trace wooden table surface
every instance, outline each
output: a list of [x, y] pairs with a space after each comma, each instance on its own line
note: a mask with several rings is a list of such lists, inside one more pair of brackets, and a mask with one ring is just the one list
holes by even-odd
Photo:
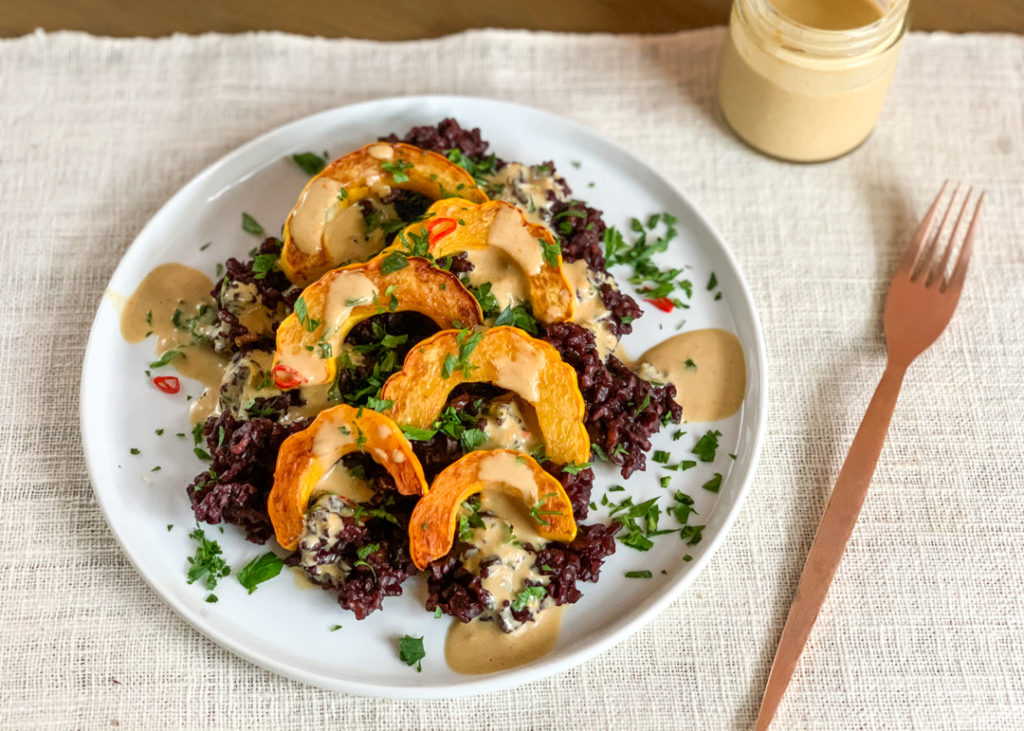
[[[0, 0], [0, 36], [18, 36], [40, 28], [48, 30], [73, 29], [108, 36], [159, 36], [177, 32], [191, 33], [272, 30], [331, 37], [345, 36], [383, 40], [398, 40], [435, 37], [471, 28], [488, 27], [539, 29], [558, 31], [644, 33], [666, 32], [726, 23], [731, 0], [642, 0], [630, 2], [611, 0], [522, 0], [484, 3], [451, 1], [401, 0], [354, 3], [332, 0], [303, 0], [299, 2], [224, 0], [160, 2], [141, 0], [44, 0], [40, 2]], [[921, 30], [1024, 32], [1024, 0], [911, 0], [912, 27]]]

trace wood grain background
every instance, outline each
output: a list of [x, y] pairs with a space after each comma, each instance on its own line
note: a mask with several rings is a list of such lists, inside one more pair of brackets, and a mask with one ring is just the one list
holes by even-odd
[[[279, 30], [301, 34], [335, 37], [343, 36], [383, 40], [428, 38], [480, 27], [520, 28], [583, 32], [659, 33], [726, 23], [731, 0], [494, 0], [487, 2], [408, 0], [348, 2], [344, 0], [230, 0], [153, 2], [149, 0], [0, 0], [0, 36], [19, 36], [40, 27], [47, 30], [72, 29], [108, 36], [160, 36], [172, 33], [241, 32], [252, 30]], [[1024, 32], [1024, 0], [911, 0], [912, 27], [921, 30]]]

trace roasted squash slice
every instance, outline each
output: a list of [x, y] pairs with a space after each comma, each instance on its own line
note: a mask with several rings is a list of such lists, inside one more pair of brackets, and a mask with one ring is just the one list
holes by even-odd
[[[500, 254], [504, 260], [514, 262], [526, 284], [525, 290], [537, 319], [546, 324], [571, 320], [573, 313], [574, 294], [562, 270], [560, 249], [550, 230], [543, 226], [527, 222], [520, 208], [503, 201], [490, 201], [480, 204], [467, 200], [451, 198], [435, 202], [428, 210], [425, 219], [407, 226], [392, 245], [396, 247], [427, 238], [430, 253], [439, 258], [467, 250], [474, 259], [474, 252], [483, 252], [491, 256]], [[488, 279], [481, 270], [480, 275]]]
[[542, 469], [538, 463], [528, 455], [513, 450], [472, 451], [450, 465], [439, 474], [424, 497], [417, 502], [409, 522], [410, 554], [418, 568], [425, 569], [429, 563], [447, 554], [452, 548], [460, 506], [467, 498], [486, 489], [499, 489], [519, 498], [536, 525], [538, 534], [546, 539], [567, 543], [575, 538], [577, 531], [570, 500], [558, 480]]
[[282, 235], [284, 243], [280, 260], [283, 272], [296, 285], [305, 286], [340, 264], [354, 260], [367, 259], [385, 246], [383, 239], [375, 246], [368, 241], [358, 206], [348, 211], [358, 201], [373, 196], [384, 198], [395, 188], [413, 191], [435, 200], [455, 195], [478, 202], [486, 201], [487, 197], [468, 172], [440, 155], [403, 143], [378, 142], [366, 146], [333, 161], [307, 184], [285, 222]]
[[427, 486], [422, 468], [408, 440], [392, 420], [378, 412], [342, 404], [321, 412], [309, 427], [288, 437], [283, 443], [278, 454], [273, 486], [268, 499], [268, 511], [278, 542], [286, 550], [295, 550], [302, 533], [309, 501], [316, 485], [341, 457], [356, 451], [364, 452], [385, 468], [394, 479], [399, 492], [405, 495], [423, 495]]
[[379, 255], [368, 262], [333, 270], [305, 289], [294, 310], [281, 324], [276, 335], [276, 349], [272, 374], [278, 388], [288, 389], [303, 385], [319, 385], [333, 382], [337, 370], [337, 356], [348, 332], [362, 320], [382, 312], [417, 311], [427, 316], [441, 328], [476, 326], [482, 319], [479, 303], [454, 274], [438, 269], [425, 260], [392, 253]]
[[447, 330], [438, 333], [415, 346], [406, 357], [402, 370], [392, 375], [382, 388], [382, 398], [393, 402], [387, 414], [399, 424], [427, 429], [438, 418], [452, 389], [465, 382], [489, 382], [513, 392], [534, 407], [548, 458], [559, 464], [587, 462], [590, 456], [590, 440], [583, 423], [585, 404], [578, 387], [575, 369], [563, 361], [554, 347], [513, 327], [497, 327], [481, 332]]

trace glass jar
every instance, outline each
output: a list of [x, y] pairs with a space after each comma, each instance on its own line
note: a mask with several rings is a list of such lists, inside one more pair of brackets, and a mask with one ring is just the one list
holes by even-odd
[[[791, 161], [812, 162], [836, 158], [854, 149], [869, 135], [881, 111], [905, 31], [908, 0], [775, 0], [735, 0], [730, 20], [729, 37], [722, 61], [719, 89], [720, 102], [726, 121], [745, 142], [768, 155]], [[847, 2], [861, 13], [844, 16], [841, 11]], [[871, 21], [858, 27], [844, 28], [850, 22]]]

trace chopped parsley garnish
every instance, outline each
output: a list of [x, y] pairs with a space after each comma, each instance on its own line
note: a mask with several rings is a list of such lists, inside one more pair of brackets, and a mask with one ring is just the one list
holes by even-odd
[[625, 530], [625, 534], [618, 537], [619, 541], [628, 546], [641, 551], [647, 551], [654, 545], [650, 538], [666, 533], [658, 528], [662, 510], [657, 503], [658, 498], [656, 497], [634, 506], [632, 498], [628, 497], [617, 505], [612, 506], [610, 514]]
[[201, 245], [200, 247], [200, 251], [204, 251], [210, 247], [212, 243], [212, 241], [208, 241]]
[[367, 399], [367, 407], [373, 410], [381, 412], [388, 410], [394, 406], [394, 401], [390, 399], [383, 399], [375, 397], [371, 397]]
[[210, 454], [200, 447], [195, 447], [193, 451], [198, 458], [204, 460], [212, 460], [212, 456]]
[[339, 630], [342, 629], [342, 625], [338, 624], [333, 624], [329, 629], [330, 632], [334, 632]]
[[641, 570], [637, 571], [631, 571], [625, 572], [625, 578], [640, 578], [647, 579], [652, 578], [652, 572], [649, 570]]
[[684, 362], [685, 369], [697, 370], [697, 366], [695, 362], [691, 358], [687, 358]]
[[274, 252], [267, 254], [257, 254], [254, 258], [252, 266], [252, 271], [255, 279], [264, 279], [266, 275], [275, 269], [280, 256]]
[[406, 254], [401, 251], [396, 250], [385, 256], [381, 263], [381, 270], [382, 274], [387, 275], [398, 271], [408, 266], [408, 258]]
[[703, 488], [713, 493], [717, 493], [719, 491], [723, 477], [721, 473], [714, 473], [713, 477], [702, 485]]
[[702, 539], [702, 532], [705, 527], [704, 525], [687, 525], [682, 528], [680, 532], [681, 539], [686, 542], [687, 545], [697, 545]]
[[410, 179], [406, 171], [414, 167], [413, 163], [400, 159], [395, 161], [389, 161], [381, 163], [381, 169], [392, 174], [394, 182], [399, 183], [408, 182]]
[[591, 467], [592, 467], [592, 462], [586, 462], [582, 464], [570, 463], [563, 466], [562, 471], [572, 474], [578, 474], [582, 471]]
[[153, 369], [167, 365], [172, 360], [177, 357], [186, 358], [185, 354], [177, 350], [168, 350], [157, 360], [150, 363], [149, 368]]
[[500, 313], [500, 307], [498, 301], [492, 290], [492, 284], [489, 282], [482, 283], [479, 287], [474, 287], [468, 283], [468, 279], [462, 283], [474, 296], [480, 305], [482, 313], [485, 318], [495, 317]]
[[458, 369], [467, 377], [478, 367], [469, 362], [469, 357], [484, 336], [483, 331], [460, 330], [456, 337], [456, 341], [458, 348], [458, 356], [449, 353], [445, 358], [442, 368], [442, 377], [447, 379]]
[[134, 448], [130, 448], [130, 454], [134, 455], [138, 455], [142, 452], [137, 448], [132, 447]]
[[308, 176], [313, 176], [322, 171], [326, 164], [326, 159], [312, 152], [306, 152], [291, 155], [293, 160]]
[[672, 437], [672, 441], [677, 441], [688, 432], [678, 429], [673, 432]]
[[478, 428], [464, 430], [459, 439], [460, 445], [464, 452], [470, 452], [476, 450], [487, 441], [487, 436], [486, 432]]
[[552, 267], [558, 267], [562, 252], [561, 248], [557, 241], [549, 243], [542, 239], [538, 238], [538, 241], [542, 249], [542, 254], [544, 262]]
[[168, 532], [169, 532], [173, 529], [174, 525], [172, 524], [168, 524], [166, 527]]
[[[640, 293], [649, 299], [670, 298], [674, 306], [684, 308], [690, 307], [677, 297], [670, 297], [675, 291], [680, 291], [688, 298], [692, 296], [692, 281], [681, 277], [684, 269], [661, 269], [652, 261], [653, 255], [666, 251], [670, 241], [678, 235], [675, 226], [677, 219], [669, 213], [652, 215], [648, 220], [646, 228], [640, 220], [634, 218], [631, 224], [632, 231], [637, 235], [632, 245], [627, 243], [621, 233], [614, 226], [606, 229], [604, 236], [607, 263], [609, 267], [619, 264], [631, 265], [634, 270], [628, 281], [638, 286]], [[656, 232], [660, 224], [664, 226], [664, 233], [658, 237]], [[654, 236], [654, 241], [648, 241], [648, 236]]]
[[689, 516], [697, 513], [693, 507], [694, 501], [689, 495], [677, 490], [673, 497], [674, 503], [671, 507], [667, 508], [666, 512], [677, 520], [681, 524], [685, 525], [688, 521]]
[[557, 497], [557, 493], [547, 493], [540, 498], [530, 509], [529, 514], [539, 525], [549, 526], [550, 522], [541, 516], [548, 515], [561, 515], [561, 511], [545, 510], [540, 510], [544, 503], [550, 498]]
[[155, 429], [155, 434], [158, 436], [162, 436], [165, 430], [162, 428], [158, 428], [160, 429]]
[[519, 305], [513, 306], [508, 306], [499, 314], [494, 323], [494, 326], [512, 326], [520, 328], [530, 334], [535, 336], [539, 334], [539, 323], [534, 317], [530, 308], [526, 305]]
[[528, 605], [532, 600], [541, 601], [547, 594], [547, 589], [542, 586], [529, 586], [518, 593], [514, 600], [510, 603], [513, 611], [520, 611]]
[[436, 606], [432, 616], [436, 619], [438, 619], [442, 617], [442, 611], [440, 606]]
[[406, 425], [402, 425], [400, 428], [407, 438], [414, 441], [426, 441], [432, 438], [437, 433], [437, 429], [427, 429]]
[[255, 235], [262, 235], [264, 232], [264, 227], [249, 214], [243, 211], [241, 225], [243, 230], [248, 233]]
[[310, 317], [308, 313], [307, 305], [301, 295], [296, 301], [294, 307], [294, 311], [301, 325], [310, 333], [314, 332], [321, 324], [320, 320]]
[[663, 465], [668, 463], [671, 455], [667, 451], [661, 450], [656, 450], [652, 455], [652, 460], [657, 463]]
[[709, 430], [700, 438], [691, 451], [696, 455], [701, 462], [714, 462], [716, 451], [718, 447], [718, 438], [722, 432]]
[[187, 574], [187, 583], [191, 584], [205, 576], [204, 583], [207, 589], [211, 590], [215, 588], [219, 579], [230, 574], [230, 568], [221, 556], [222, 550], [218, 543], [207, 539], [202, 529], [197, 526], [188, 536], [198, 542], [195, 555], [188, 558], [189, 568]]
[[357, 550], [357, 560], [353, 563], [353, 567], [362, 566], [368, 567], [376, 578], [376, 572], [372, 565], [366, 561], [367, 557], [379, 550], [380, 550], [380, 543], [372, 543], [359, 547]]
[[707, 286], [707, 290], [710, 291], [714, 289], [718, 284], [716, 276], [714, 272], [711, 272], [709, 280]]
[[685, 554], [682, 559], [685, 562], [690, 562], [693, 560], [693, 556], [689, 554]]
[[635, 410], [633, 416], [637, 416], [646, 409], [649, 404], [651, 400], [651, 395], [649, 391], [643, 399], [640, 404]]
[[418, 673], [422, 671], [421, 661], [425, 656], [422, 637], [417, 638], [406, 635], [399, 639], [399, 656], [400, 660], [409, 666], [416, 665]]
[[219, 601], [218, 597], [214, 594], [210, 594], [206, 597], [205, 602], [208, 603], [215, 603]]
[[242, 569], [236, 575], [240, 584], [248, 590], [248, 594], [252, 594], [256, 589], [258, 584], [265, 582], [279, 575], [283, 567], [284, 563], [282, 559], [272, 552], [268, 552], [253, 559]]
[[357, 434], [356, 443], [357, 447], [361, 452], [365, 452], [365, 445], [367, 441], [367, 437], [366, 436], [358, 425], [355, 427]]
[[473, 158], [466, 155], [458, 148], [452, 148], [446, 153], [449, 160], [464, 169], [472, 175], [477, 183], [486, 189], [493, 187], [485, 177], [494, 173], [496, 158], [494, 154], [484, 157]]

